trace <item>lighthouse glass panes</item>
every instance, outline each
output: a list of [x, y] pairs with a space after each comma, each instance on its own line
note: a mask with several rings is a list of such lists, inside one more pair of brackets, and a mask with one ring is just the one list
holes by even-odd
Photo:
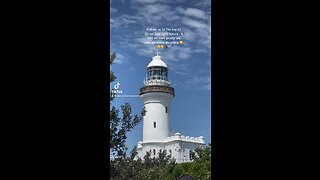
[[167, 82], [168, 78], [168, 75], [167, 68], [163, 67], [159, 67], [155, 66], [156, 67], [149, 67], [147, 70], [147, 76], [146, 74], [147, 80], [166, 80]]

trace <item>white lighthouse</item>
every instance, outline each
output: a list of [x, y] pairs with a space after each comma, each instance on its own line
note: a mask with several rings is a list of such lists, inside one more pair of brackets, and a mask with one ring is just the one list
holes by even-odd
[[175, 95], [174, 89], [169, 85], [171, 84], [168, 78], [168, 68], [157, 51], [157, 55], [153, 57], [150, 63], [148, 64], [146, 76], [144, 80], [144, 86], [140, 90], [140, 95], [146, 111], [143, 118], [143, 141], [139, 141], [137, 147], [138, 153], [138, 157], [143, 158], [146, 152], [150, 152], [152, 156], [157, 156], [160, 151], [164, 151], [173, 158], [175, 158], [178, 163], [190, 161], [190, 154], [192, 150], [204, 144], [204, 138], [201, 136], [197, 138], [181, 135], [180, 133], [170, 134], [170, 104]]

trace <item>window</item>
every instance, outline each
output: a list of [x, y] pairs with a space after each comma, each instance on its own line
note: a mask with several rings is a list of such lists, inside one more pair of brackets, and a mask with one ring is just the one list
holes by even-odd
[[162, 72], [162, 77], [165, 81], [166, 79], [166, 73], [164, 72]]
[[161, 68], [161, 74], [165, 81], [166, 79], [167, 81], [167, 72], [166, 68]]
[[156, 128], [156, 122], [154, 122], [154, 128]]
[[150, 80], [151, 75], [152, 71], [150, 70], [148, 70], [148, 72], [147, 79]]
[[169, 156], [170, 158], [172, 154], [172, 150], [170, 148], [169, 152]]
[[169, 108], [165, 107], [165, 113], [168, 113], [168, 109]]
[[156, 151], [157, 150], [153, 149], [153, 154], [156, 155]]

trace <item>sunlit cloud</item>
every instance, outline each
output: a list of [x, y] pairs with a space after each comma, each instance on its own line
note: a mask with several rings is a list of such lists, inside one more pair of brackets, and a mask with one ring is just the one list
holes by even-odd
[[[207, 59], [199, 58], [199, 55], [211, 56], [211, 24], [210, 1], [202, 0], [196, 1], [192, 6], [183, 6], [181, 3], [178, 7], [171, 5], [172, 3], [183, 2], [190, 2], [183, 0], [122, 0], [122, 3], [130, 3], [130, 7], [127, 7], [128, 10], [121, 14], [117, 13], [113, 13], [110, 20], [111, 34], [112, 41], [111, 46], [113, 46], [129, 50], [139, 56], [152, 58], [155, 54], [155, 45], [144, 45], [147, 38], [144, 34], [145, 29], [150, 27], [157, 28], [163, 28], [167, 27], [176, 28], [181, 28], [184, 34], [181, 38], [185, 41], [185, 45], [174, 45], [170, 48], [160, 49], [160, 53], [165, 62], [168, 64], [173, 73], [186, 77], [190, 75], [194, 75], [187, 84], [197, 84], [205, 89], [209, 89], [210, 81], [201, 79], [200, 77], [206, 74], [193, 74], [190, 70], [190, 63], [196, 61], [202, 62], [202, 64], [206, 64], [209, 69], [212, 63]], [[120, 58], [118, 64], [122, 64], [126, 62], [125, 57]]]

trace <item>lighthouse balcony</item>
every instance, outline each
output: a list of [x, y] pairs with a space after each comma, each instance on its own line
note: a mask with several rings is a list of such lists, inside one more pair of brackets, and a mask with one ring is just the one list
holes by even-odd
[[144, 86], [144, 87], [140, 89], [140, 95], [147, 93], [156, 92], [168, 93], [173, 95], [174, 97], [174, 88], [170, 87], [171, 86], [155, 85], [147, 85], [149, 86]]
[[151, 78], [145, 78], [144, 81], [144, 85], [159, 85], [170, 86], [171, 82], [171, 81], [166, 80], [168, 79], [160, 78], [160, 75], [159, 77]]

